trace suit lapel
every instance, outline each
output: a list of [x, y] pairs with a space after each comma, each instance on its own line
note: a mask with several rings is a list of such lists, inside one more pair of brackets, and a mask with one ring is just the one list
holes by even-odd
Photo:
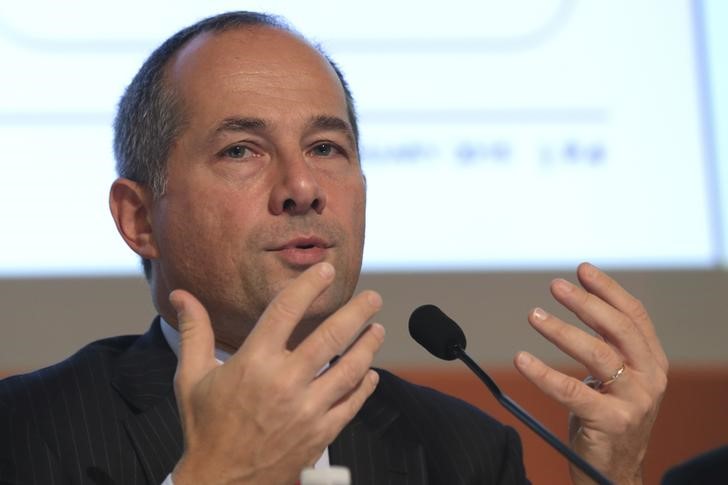
[[176, 367], [177, 359], [163, 338], [158, 317], [147, 333], [143, 335], [120, 357], [112, 378], [112, 386], [116, 389], [133, 411], [123, 423], [144, 470], [148, 482], [152, 484], [161, 483], [172, 470], [183, 452], [183, 438], [173, 388], [173, 378]]
[[420, 443], [412, 442], [410, 438], [414, 434], [407, 430], [407, 423], [393, 403], [386, 381], [386, 375], [380, 373], [381, 377], [380, 384], [374, 394], [370, 397], [357, 415], [342, 431], [329, 448], [331, 465], [342, 465], [350, 468], [353, 484], [375, 483], [380, 484], [411, 484], [424, 485], [428, 484], [424, 451]]
[[[142, 336], [120, 357], [112, 378], [112, 384], [132, 410], [124, 425], [141, 463], [148, 482], [152, 484], [161, 483], [172, 470], [183, 452], [183, 437], [173, 390], [173, 380], [177, 359], [166, 343], [157, 318], [146, 334]], [[355, 417], [342, 431], [329, 448], [331, 464], [347, 466], [351, 471], [353, 484], [372, 483], [398, 485], [402, 484], [423, 485], [428, 484], [425, 457], [422, 445], [410, 439], [415, 435], [395, 404], [397, 398], [388, 382], [388, 373], [380, 373], [380, 384]]]

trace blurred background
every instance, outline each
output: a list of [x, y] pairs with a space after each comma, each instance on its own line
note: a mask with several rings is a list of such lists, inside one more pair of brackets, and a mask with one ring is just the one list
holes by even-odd
[[514, 353], [523, 348], [582, 378], [585, 373], [528, 328], [525, 315], [535, 305], [571, 319], [548, 297], [548, 282], [555, 277], [571, 278], [578, 262], [588, 259], [611, 273], [648, 306], [672, 363], [671, 381], [647, 460], [648, 483], [655, 483], [668, 465], [728, 441], [728, 323], [724, 308], [728, 293], [728, 3], [718, 0], [616, 1], [545, 0], [417, 2], [260, 1], [54, 2], [50, 0], [0, 3], [0, 310], [0, 374], [28, 371], [58, 361], [91, 340], [111, 335], [144, 332], [155, 315], [137, 257], [123, 244], [108, 213], [108, 188], [114, 177], [111, 125], [119, 96], [149, 53], [170, 34], [203, 17], [231, 9], [260, 10], [283, 15], [302, 33], [322, 45], [344, 71], [356, 99], [360, 118], [362, 162], [368, 179], [367, 245], [361, 286], [381, 291], [386, 304], [378, 319], [389, 329], [378, 363], [420, 382], [461, 396], [520, 429], [533, 483], [561, 483], [567, 466], [501, 410], [458, 364], [437, 362], [408, 338], [406, 326], [410, 310], [423, 303], [436, 303], [464, 326], [471, 354], [501, 380], [503, 389], [565, 438], [566, 412], [531, 389], [509, 364]]

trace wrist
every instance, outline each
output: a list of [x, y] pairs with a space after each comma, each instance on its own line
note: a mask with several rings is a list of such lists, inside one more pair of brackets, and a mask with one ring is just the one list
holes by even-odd
[[[643, 485], [642, 473], [640, 472], [630, 477], [622, 477], [614, 478], [614, 476], [610, 474], [602, 472], [606, 478], [616, 485]], [[581, 471], [582, 470], [577, 469], [572, 465], [570, 469], [571, 473], [571, 480], [573, 485], [594, 485], [595, 482]]]
[[184, 453], [175, 466], [170, 476], [174, 485], [197, 485], [201, 484], [210, 485], [254, 485], [262, 483], [268, 483], [268, 481], [263, 480], [251, 471], [219, 463], [214, 463], [209, 456], [199, 456], [195, 457]]
[[190, 485], [196, 483], [203, 483], [200, 476], [196, 476], [197, 467], [190, 463], [189, 458], [183, 456], [176, 464], [170, 476], [174, 485]]
[[199, 484], [224, 485], [231, 482], [225, 479], [221, 474], [221, 467], [214, 467], [210, 465], [210, 461], [205, 459], [197, 460], [190, 456], [185, 454], [178, 462], [171, 473], [172, 480], [174, 485], [194, 485]]

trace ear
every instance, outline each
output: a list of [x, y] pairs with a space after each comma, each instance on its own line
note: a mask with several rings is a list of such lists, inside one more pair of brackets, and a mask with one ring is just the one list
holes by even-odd
[[129, 247], [140, 256], [147, 259], [155, 259], [159, 257], [159, 251], [154, 238], [151, 220], [153, 197], [149, 189], [134, 181], [124, 178], [118, 178], [111, 186], [109, 199], [110, 209], [118, 231]]

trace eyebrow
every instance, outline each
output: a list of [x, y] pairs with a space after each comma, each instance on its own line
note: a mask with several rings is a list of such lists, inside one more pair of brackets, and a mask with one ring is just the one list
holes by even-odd
[[[245, 131], [259, 133], [268, 129], [269, 125], [263, 120], [259, 118], [245, 117], [231, 117], [223, 120], [215, 129], [212, 134], [212, 139], [226, 132], [241, 132]], [[306, 131], [325, 130], [339, 131], [345, 135], [352, 146], [356, 146], [355, 138], [350, 124], [339, 117], [326, 115], [319, 115], [311, 118], [307, 124]]]
[[228, 131], [235, 131], [233, 132], [246, 131], [259, 132], [265, 130], [267, 126], [264, 120], [257, 118], [245, 118], [231, 117], [223, 120], [216, 128], [213, 133], [213, 136], [217, 136], [221, 133]]
[[309, 129], [331, 130], [340, 132], [344, 134], [353, 147], [356, 147], [355, 138], [350, 124], [341, 118], [333, 116], [321, 115], [313, 118], [312, 119], [309, 124]]

